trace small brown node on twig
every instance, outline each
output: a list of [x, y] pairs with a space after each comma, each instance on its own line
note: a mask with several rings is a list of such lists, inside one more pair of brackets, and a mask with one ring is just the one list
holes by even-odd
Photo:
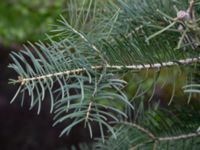
[[71, 53], [75, 53], [76, 51], [77, 50], [73, 47], [69, 48], [69, 50]]
[[18, 76], [18, 81], [20, 82], [21, 86], [25, 84], [25, 81], [22, 77]]

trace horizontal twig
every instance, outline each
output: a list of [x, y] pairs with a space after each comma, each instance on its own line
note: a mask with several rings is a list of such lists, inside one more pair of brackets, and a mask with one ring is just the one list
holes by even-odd
[[177, 140], [186, 139], [194, 137], [196, 137], [200, 136], [200, 132], [195, 132], [197, 133], [192, 133], [175, 136], [167, 137], [162, 137], [158, 138], [158, 141], [173, 141]]
[[162, 137], [158, 137], [152, 133], [152, 132], [145, 128], [137, 124], [133, 123], [125, 122], [123, 122], [121, 123], [132, 127], [135, 128], [145, 134], [150, 138], [150, 140], [139, 143], [136, 145], [135, 145], [128, 150], [136, 150], [140, 147], [148, 143], [150, 143], [154, 144], [155, 149], [159, 142], [172, 141], [187, 139], [194, 138], [194, 137], [198, 137], [200, 136], [200, 132], [196, 132], [185, 134], [183, 134], [175, 136]]
[[[122, 122], [122, 124], [128, 125], [135, 128], [140, 131], [142, 132], [151, 138], [151, 140], [146, 143], [150, 143], [152, 141], [155, 145], [158, 142], [170, 141], [174, 141], [178, 140], [187, 139], [200, 136], [200, 132], [191, 133], [174, 136], [162, 137], [156, 137], [152, 132], [145, 128], [137, 124], [126, 122]], [[131, 148], [130, 150], [134, 150], [140, 146], [144, 144], [142, 143], [139, 144]]]
[[[132, 70], [136, 70], [153, 69], [158, 69], [160, 68], [173, 66], [180, 65], [185, 65], [195, 63], [199, 61], [200, 59], [200, 57], [196, 57], [198, 58], [192, 58], [182, 59], [175, 62], [176, 61], [172, 61], [160, 63], [151, 64], [135, 65], [129, 65], [125, 66], [121, 65], [115, 65], [97, 66], [92, 66], [91, 69], [98, 70], [100, 70], [104, 68], [104, 67], [108, 69], [113, 69], [120, 70], [125, 69]], [[78, 69], [63, 71], [64, 72], [59, 72], [45, 75], [37, 76], [38, 77], [24, 78], [20, 77], [18, 81], [23, 84], [30, 81], [39, 80], [54, 77], [59, 76], [72, 74], [76, 74], [87, 71], [85, 68], [78, 68]]]

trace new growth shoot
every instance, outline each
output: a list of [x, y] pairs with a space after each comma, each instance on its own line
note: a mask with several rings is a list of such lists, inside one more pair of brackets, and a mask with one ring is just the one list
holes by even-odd
[[197, 23], [198, 23], [199, 19], [196, 19], [195, 14], [194, 6], [195, 4], [195, 0], [191, 0], [188, 8], [186, 11], [182, 10], [179, 10], [175, 7], [174, 7], [177, 13], [177, 15], [174, 19], [163, 12], [159, 10], [157, 10], [158, 12], [166, 18], [170, 20], [171, 23], [170, 24], [159, 31], [149, 36], [146, 40], [146, 42], [148, 42], [153, 38], [159, 35], [173, 27], [173, 26], [178, 25], [177, 30], [181, 35], [175, 49], [179, 49], [183, 48], [185, 50], [186, 47], [189, 46], [193, 49], [196, 49], [200, 44], [200, 29]]

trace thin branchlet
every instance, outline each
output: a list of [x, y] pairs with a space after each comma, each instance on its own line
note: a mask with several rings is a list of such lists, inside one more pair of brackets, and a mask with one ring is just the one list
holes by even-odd
[[107, 63], [106, 59], [104, 59], [103, 54], [102, 56], [101, 52], [97, 47], [97, 46], [90, 42], [85, 35], [80, 32], [73, 27], [69, 24], [68, 24], [66, 20], [62, 17], [68, 27], [76, 34], [83, 40], [87, 43], [89, 44], [89, 45], [98, 55], [104, 62], [106, 65]]
[[93, 102], [90, 102], [88, 107], [86, 115], [85, 122], [88, 122], [90, 114], [90, 113], [92, 106]]
[[194, 9], [195, 0], [191, 0], [190, 3], [189, 7], [188, 8], [187, 12], [191, 14], [192, 17], [194, 14], [193, 15], [194, 11], [193, 7]]
[[176, 136], [166, 137], [162, 137], [158, 138], [158, 141], [173, 141], [178, 140], [191, 138], [200, 136], [200, 132], [196, 132], [194, 133], [184, 134]]
[[180, 140], [193, 138], [196, 137], [200, 137], [200, 132], [196, 132], [185, 134], [183, 134], [175, 136], [162, 137], [158, 137], [152, 133], [152, 132], [145, 128], [139, 125], [134, 123], [124, 122], [122, 124], [128, 125], [134, 128], [135, 128], [145, 134], [151, 139], [145, 142], [140, 143], [131, 147], [129, 150], [135, 150], [144, 145], [147, 143], [153, 143], [153, 149], [157, 149], [156, 148], [159, 142], [174, 141]]
[[[185, 50], [185, 47], [189, 45], [194, 50], [199, 47], [200, 43], [199, 36], [200, 38], [200, 29], [197, 23], [197, 18], [196, 20], [194, 6], [196, 1], [195, 0], [191, 0], [189, 3], [188, 9], [186, 11], [184, 10], [180, 10], [180, 11], [174, 6], [177, 13], [177, 16], [174, 18], [167, 16], [168, 19], [172, 21], [170, 24], [159, 31], [149, 36], [146, 40], [146, 42], [148, 42], [153, 38], [168, 30], [176, 24], [178, 23], [178, 30], [181, 34], [181, 36], [178, 41], [176, 49], [184, 48], [182, 49]], [[159, 10], [157, 11], [161, 13], [161, 14], [166, 16], [164, 13]]]
[[146, 129], [143, 127], [137, 124], [128, 122], [121, 122], [121, 124], [127, 125], [137, 129], [138, 130], [149, 136], [151, 139], [156, 139], [156, 136], [151, 132], [147, 129]]

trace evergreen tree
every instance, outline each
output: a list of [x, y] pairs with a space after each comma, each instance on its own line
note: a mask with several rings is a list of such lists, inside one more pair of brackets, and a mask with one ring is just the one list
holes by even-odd
[[160, 150], [199, 149], [200, 136], [199, 127], [200, 123], [199, 110], [199, 94], [200, 90], [199, 77], [199, 59], [200, 29], [199, 25], [200, 7], [200, 1], [196, 0], [149, 0], [109, 0], [105, 1], [101, 0], [71, 0], [66, 11], [65, 17], [62, 16], [57, 25], [54, 26], [54, 30], [47, 35], [47, 41], [42, 42], [40, 41], [34, 44], [29, 43], [22, 52], [12, 52], [11, 56], [14, 62], [8, 66], [15, 70], [19, 75], [18, 79], [13, 79], [9, 81], [20, 86], [11, 102], [14, 102], [17, 96], [21, 95], [21, 104], [24, 105], [24, 98], [27, 93], [30, 97], [30, 109], [37, 107], [38, 115], [41, 111], [44, 98], [48, 96], [51, 107], [50, 112], [54, 114], [55, 125], [67, 122], [66, 126], [60, 134], [62, 136], [69, 134], [72, 129], [81, 124], [87, 129], [92, 139], [93, 137], [93, 125], [97, 124], [101, 137], [95, 141], [93, 147], [85, 146], [80, 146], [84, 149], [127, 150]]

